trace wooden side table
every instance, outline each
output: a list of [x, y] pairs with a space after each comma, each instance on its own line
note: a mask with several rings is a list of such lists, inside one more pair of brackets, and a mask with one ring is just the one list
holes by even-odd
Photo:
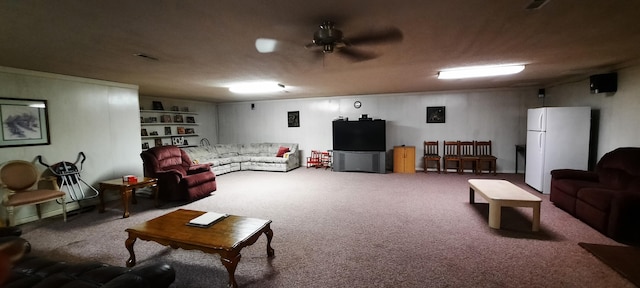
[[141, 188], [148, 187], [152, 188], [155, 206], [158, 207], [158, 193], [157, 178], [142, 177], [138, 177], [138, 181], [134, 183], [132, 182], [126, 182], [121, 178], [104, 181], [100, 182], [100, 189], [99, 198], [100, 204], [99, 209], [99, 213], [104, 213], [105, 209], [104, 202], [104, 192], [109, 189], [118, 190], [121, 196], [124, 211], [123, 214], [123, 218], [126, 218], [130, 216], [129, 209], [129, 199], [133, 204], [137, 204], [137, 200], [135, 196], [135, 190]]

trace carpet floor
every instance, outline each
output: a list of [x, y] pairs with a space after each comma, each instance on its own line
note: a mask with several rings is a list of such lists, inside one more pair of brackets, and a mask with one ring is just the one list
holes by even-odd
[[[548, 196], [536, 192], [525, 184], [523, 174], [470, 175], [424, 173], [408, 174], [385, 174], [334, 172], [329, 170], [299, 168], [287, 173], [250, 171], [235, 172], [217, 177], [218, 189], [212, 196], [190, 203], [165, 203], [159, 208], [154, 207], [152, 199], [140, 199], [131, 209], [131, 217], [122, 219], [121, 201], [110, 201], [104, 214], [95, 210], [71, 216], [67, 223], [55, 217], [22, 225], [24, 237], [32, 243], [34, 254], [70, 261], [98, 260], [123, 267], [129, 256], [124, 244], [127, 237], [126, 228], [181, 208], [232, 214], [272, 220], [274, 259], [266, 258], [266, 237], [262, 236], [254, 245], [244, 248], [235, 275], [240, 287], [550, 287], [635, 287], [632, 283], [578, 245], [582, 242], [607, 245], [620, 245], [551, 204]], [[227, 273], [218, 256], [192, 250], [173, 249], [151, 242], [138, 240], [134, 247], [138, 264], [166, 262], [178, 271], [173, 287], [227, 287]], [[467, 180], [472, 178], [505, 179], [542, 198], [540, 232], [531, 232], [531, 208], [502, 208], [502, 229], [488, 228], [488, 204], [478, 195], [475, 204], [469, 204], [469, 188]]]

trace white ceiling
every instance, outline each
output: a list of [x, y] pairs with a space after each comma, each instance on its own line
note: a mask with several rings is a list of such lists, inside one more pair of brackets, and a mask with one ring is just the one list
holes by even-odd
[[[524, 9], [533, 0], [397, 0], [345, 1], [255, 0], [177, 1], [155, 0], [102, 0], [18, 1], [1, 0], [0, 5], [0, 65], [139, 85], [141, 95], [181, 98], [220, 102], [350, 95], [512, 87], [548, 87], [561, 82], [583, 80], [593, 74], [608, 72], [639, 63], [640, 55], [640, 0], [587, 0], [579, 1], [551, 0], [538, 10]], [[402, 42], [356, 47], [364, 51], [378, 54], [379, 58], [355, 63], [336, 53], [320, 56], [305, 47], [323, 20], [333, 20], [347, 38], [393, 26], [403, 31]], [[465, 80], [437, 80], [436, 75], [439, 70], [451, 67], [495, 63], [524, 63], [528, 68], [514, 76]], [[273, 80], [286, 85], [288, 91], [262, 95], [234, 95], [225, 88], [229, 83], [249, 80]], [[279, 39], [279, 50], [269, 54], [259, 54], [253, 42], [260, 37]], [[139, 53], [155, 57], [157, 61], [134, 56]]]

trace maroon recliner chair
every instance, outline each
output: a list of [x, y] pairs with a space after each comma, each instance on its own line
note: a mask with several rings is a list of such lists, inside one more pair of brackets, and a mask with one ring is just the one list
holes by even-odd
[[158, 178], [158, 188], [159, 198], [166, 201], [179, 201], [183, 200], [192, 201], [208, 196], [217, 189], [215, 175], [211, 170], [208, 164], [193, 164], [187, 154], [181, 149], [175, 146], [159, 146], [143, 151], [140, 155], [143, 161], [144, 173], [146, 177]]
[[560, 169], [551, 171], [552, 176], [550, 194], [550, 200], [557, 206], [609, 237], [620, 242], [632, 244], [640, 244], [640, 147], [626, 147], [616, 149], [605, 154], [596, 165], [595, 172], [569, 169]]

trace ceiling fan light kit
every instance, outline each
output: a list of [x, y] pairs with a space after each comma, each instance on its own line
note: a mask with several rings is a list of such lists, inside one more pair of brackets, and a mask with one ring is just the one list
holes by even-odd
[[255, 42], [255, 46], [258, 52], [261, 53], [270, 53], [275, 51], [277, 47], [277, 41], [273, 39], [263, 38], [257, 38]]
[[515, 74], [519, 73], [525, 69], [525, 65], [519, 64], [510, 64], [508, 65], [491, 65], [481, 66], [463, 67], [443, 70], [438, 73], [438, 79], [460, 79], [481, 77], [500, 76]]

